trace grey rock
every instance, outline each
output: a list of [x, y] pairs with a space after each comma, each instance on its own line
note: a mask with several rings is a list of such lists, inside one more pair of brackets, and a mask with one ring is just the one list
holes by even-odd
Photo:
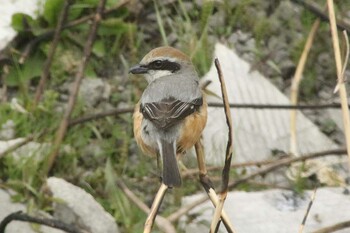
[[13, 120], [8, 120], [1, 126], [0, 135], [0, 140], [9, 140], [14, 138], [15, 136], [15, 124]]
[[93, 233], [118, 233], [119, 230], [114, 218], [102, 208], [102, 207], [92, 196], [82, 189], [62, 179], [54, 177], [50, 177], [47, 181], [48, 188], [50, 189], [54, 198], [63, 200], [54, 204], [54, 216], [59, 219], [67, 223], [74, 224], [83, 228]]
[[82, 82], [79, 91], [79, 96], [83, 99], [86, 106], [88, 107], [92, 107], [96, 106], [99, 102], [103, 100], [107, 100], [109, 97], [111, 92], [111, 88], [110, 85], [99, 78], [84, 78]]

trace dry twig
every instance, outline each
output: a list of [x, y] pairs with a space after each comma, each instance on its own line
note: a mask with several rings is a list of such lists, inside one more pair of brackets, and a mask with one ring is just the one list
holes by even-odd
[[[147, 214], [149, 214], [151, 210], [150, 209], [150, 208], [139, 199], [125, 184], [123, 181], [119, 180], [118, 179], [117, 184], [119, 187], [130, 200], [144, 212]], [[155, 220], [155, 222], [159, 228], [160, 229], [165, 232], [168, 233], [176, 233], [176, 231], [170, 220], [163, 217], [159, 215], [157, 215], [157, 217]]]
[[60, 221], [59, 220], [44, 218], [33, 217], [26, 214], [21, 211], [19, 211], [11, 214], [6, 217], [1, 221], [0, 226], [0, 233], [5, 233], [5, 229], [10, 222], [13, 221], [22, 221], [26, 222], [35, 223], [48, 226], [54, 228], [64, 230], [65, 232], [72, 233], [87, 233], [87, 232], [77, 228], [76, 226], [67, 224]]
[[331, 226], [326, 227], [312, 232], [313, 233], [329, 233], [338, 231], [346, 228], [350, 228], [350, 220], [348, 221], [347, 221], [335, 224]]
[[317, 188], [315, 188], [310, 201], [305, 214], [302, 222], [299, 229], [299, 233], [302, 233], [306, 222], [308, 216], [314, 201], [316, 194]]
[[[320, 7], [316, 4], [309, 1], [301, 0], [292, 0], [292, 2], [303, 5], [305, 8], [314, 14], [318, 17], [323, 21], [330, 22], [330, 18], [327, 14], [322, 11], [321, 7]], [[346, 30], [349, 34], [350, 32], [350, 25], [346, 23], [343, 21], [338, 20], [337, 24], [336, 22], [336, 27], [340, 30]]]
[[58, 23], [55, 30], [54, 37], [49, 50], [47, 58], [44, 64], [43, 71], [42, 71], [40, 80], [38, 86], [36, 90], [35, 98], [34, 102], [35, 106], [37, 105], [40, 100], [47, 80], [49, 76], [49, 72], [58, 43], [60, 39], [61, 32], [63, 28], [63, 25], [67, 19], [69, 7], [71, 5], [72, 1], [73, 0], [65, 0], [65, 2], [62, 9], [60, 14]]
[[[292, 81], [291, 90], [291, 104], [296, 106], [298, 102], [299, 86], [302, 79], [302, 76], [307, 59], [310, 50], [312, 46], [315, 35], [319, 27], [320, 23], [320, 19], [317, 19], [314, 23], [308, 36], [307, 40], [305, 44], [304, 49], [300, 58], [298, 64], [294, 77]], [[297, 116], [297, 112], [294, 108], [290, 113], [290, 153], [294, 155], [298, 154], [297, 144], [296, 121]]]
[[342, 83], [342, 70], [343, 70], [340, 50], [338, 34], [336, 24], [336, 20], [333, 2], [333, 0], [327, 0], [328, 9], [330, 21], [331, 30], [333, 46], [335, 58], [336, 67], [337, 75], [339, 83], [338, 82], [339, 88], [339, 93], [341, 101], [343, 122], [344, 126], [344, 130], [349, 159], [349, 164], [350, 162], [350, 120], [347, 95], [346, 87], [344, 83], [343, 81]]
[[143, 233], [150, 233], [154, 222], [156, 217], [161, 203], [168, 188], [164, 183], [161, 183], [161, 185], [154, 199], [150, 210], [148, 214], [148, 216], [144, 225], [144, 229]]
[[221, 68], [221, 66], [218, 59], [216, 57], [215, 61], [215, 65], [217, 70], [218, 76], [221, 86], [222, 99], [223, 99], [226, 121], [228, 128], [228, 140], [226, 149], [225, 162], [224, 167], [222, 173], [222, 186], [219, 198], [219, 202], [215, 210], [211, 225], [210, 232], [216, 232], [219, 226], [219, 221], [222, 211], [225, 200], [227, 196], [228, 188], [229, 177], [231, 162], [233, 150], [233, 138], [232, 120], [228, 97], [225, 82]]
[[84, 54], [76, 76], [75, 81], [73, 85], [72, 91], [69, 97], [68, 105], [56, 134], [56, 137], [53, 145], [53, 149], [48, 158], [48, 161], [44, 170], [46, 175], [50, 171], [54, 163], [59, 151], [59, 148], [63, 140], [66, 133], [70, 118], [75, 105], [76, 100], [80, 85], [84, 75], [85, 68], [87, 64], [91, 53], [92, 47], [96, 34], [98, 25], [101, 20], [101, 14], [105, 6], [106, 0], [100, 0], [94, 19], [93, 23], [90, 28], [90, 30], [84, 50]]

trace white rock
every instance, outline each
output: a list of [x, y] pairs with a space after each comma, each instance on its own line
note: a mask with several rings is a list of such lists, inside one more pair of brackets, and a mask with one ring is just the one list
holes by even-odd
[[90, 232], [95, 233], [119, 233], [118, 227], [116, 223], [114, 218], [102, 208], [102, 207], [92, 196], [82, 189], [62, 179], [54, 177], [50, 177], [47, 181], [47, 184], [52, 193], [52, 194], [55, 199], [59, 199], [63, 202], [56, 202], [54, 207], [55, 211], [55, 217], [67, 223], [75, 224], [82, 227]]
[[[26, 206], [22, 204], [18, 203], [14, 203], [11, 201], [11, 197], [10, 192], [0, 189], [0, 222], [7, 216], [15, 212], [20, 211], [26, 212]], [[32, 229], [30, 225], [26, 222], [18, 221], [13, 221], [7, 225], [6, 229], [6, 233], [33, 233], [37, 232]], [[46, 233], [63, 233], [64, 231], [59, 230], [52, 228], [44, 226], [41, 226], [41, 232]]]
[[12, 15], [15, 13], [24, 13], [29, 15], [35, 18], [38, 12], [40, 12], [43, 4], [46, 0], [1, 0], [0, 15], [0, 51], [15, 37], [16, 33], [14, 29], [11, 26]]
[[[277, 150], [289, 152], [290, 135], [290, 110], [250, 109], [246, 108], [242, 109], [232, 108], [231, 113], [233, 122], [234, 134], [234, 152], [235, 156], [233, 161], [237, 162], [254, 161], [268, 158], [271, 154], [271, 150]], [[251, 71], [251, 67], [247, 62], [243, 60], [233, 51], [221, 44], [217, 44], [215, 48], [215, 57], [219, 58], [225, 80], [230, 103], [276, 104], [290, 104], [288, 98], [282, 93], [266, 78], [256, 71]], [[224, 163], [224, 157], [227, 141], [227, 126], [223, 109], [210, 107], [208, 110], [208, 122], [203, 134], [206, 156], [208, 163], [220, 165]], [[307, 118], [298, 110], [297, 121], [298, 153], [303, 154], [337, 148], [337, 145], [326, 136]], [[221, 97], [220, 83], [217, 76], [217, 70], [213, 64], [211, 68], [203, 80], [209, 80], [213, 82], [206, 88]], [[208, 96], [208, 102], [222, 103], [222, 101], [215, 96]]]
[[[255, 233], [259, 232], [270, 233], [293, 233], [297, 232], [305, 214], [308, 205], [312, 195], [313, 191], [307, 191], [303, 197], [296, 196], [291, 191], [279, 190], [270, 190], [259, 192], [230, 192], [226, 200], [224, 208], [237, 232], [248, 233]], [[344, 188], [320, 188], [317, 192], [313, 205], [311, 209], [303, 232], [309, 232], [350, 219], [350, 210], [349, 212], [350, 201], [349, 194], [344, 194]], [[186, 232], [200, 232], [196, 229], [203, 229], [204, 232], [208, 230], [214, 211], [212, 204], [208, 201], [190, 211], [190, 220], [182, 218], [181, 223]], [[184, 198], [183, 205], [192, 203], [204, 195], [196, 195]], [[348, 228], [337, 232], [342, 233], [350, 232]], [[226, 232], [224, 226], [221, 226], [219, 232]]]

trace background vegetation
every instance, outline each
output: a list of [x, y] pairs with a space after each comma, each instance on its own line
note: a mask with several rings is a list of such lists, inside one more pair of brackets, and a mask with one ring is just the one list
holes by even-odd
[[[86, 0], [72, 1], [65, 26], [75, 22], [75, 26], [68, 26], [61, 33], [49, 73], [49, 77], [39, 103], [35, 103], [35, 94], [43, 69], [43, 65], [48, 57], [54, 34], [64, 2], [60, 0], [47, 0], [42, 11], [35, 20], [26, 14], [15, 14], [12, 19], [12, 26], [19, 33], [14, 41], [1, 53], [0, 60], [1, 69], [2, 101], [0, 108], [0, 127], [9, 121], [13, 121], [15, 131], [14, 138], [33, 136], [32, 140], [41, 145], [39, 149], [19, 158], [14, 151], [0, 157], [0, 187], [13, 189], [17, 192], [12, 198], [17, 201], [27, 203], [29, 212], [39, 209], [51, 211], [51, 198], [41, 191], [46, 176], [57, 176], [81, 187], [94, 196], [114, 217], [124, 232], [140, 232], [146, 215], [131, 203], [115, 185], [117, 179], [123, 179], [138, 196], [143, 197], [146, 203], [150, 203], [159, 185], [156, 170], [156, 164], [153, 159], [141, 155], [133, 139], [131, 113], [120, 114], [86, 122], [69, 127], [54, 165], [47, 175], [44, 171], [48, 157], [52, 150], [51, 146], [63, 115], [69, 94], [69, 87], [72, 83], [83, 55], [83, 49], [89, 30], [91, 19], [78, 23], [80, 19], [95, 13], [99, 0]], [[124, 1], [108, 0], [106, 6], [109, 11], [100, 23], [90, 59], [85, 72], [85, 79], [100, 79], [111, 87], [110, 94], [106, 100], [92, 105], [80, 96], [74, 107], [72, 119], [107, 110], [132, 106], [137, 102], [146, 84], [145, 81], [128, 75], [128, 68], [138, 62], [150, 49], [163, 45], [170, 45], [187, 52], [192, 58], [201, 76], [210, 69], [214, 44], [220, 40], [232, 47], [238, 46], [231, 36], [238, 30], [248, 34], [255, 40], [256, 48], [248, 58], [255, 68], [267, 75], [286, 92], [303, 48], [308, 33], [316, 16], [300, 6], [301, 18], [294, 19], [289, 12], [284, 19], [276, 12], [282, 0], [267, 1], [253, 0], [232, 1], [224, 0], [219, 2], [174, 0], [168, 1]], [[313, 61], [317, 59], [325, 45], [329, 46], [330, 40], [317, 40], [316, 49], [311, 52], [306, 75], [301, 87], [302, 101], [307, 102], [316, 101], [321, 90], [334, 87], [334, 78], [316, 81], [318, 74]], [[289, 31], [290, 43], [286, 52], [294, 64], [287, 69], [280, 69], [281, 61], [273, 59], [273, 51], [267, 49], [271, 37], [278, 37], [283, 31]], [[162, 208], [165, 213], [170, 213], [179, 207], [181, 196], [202, 191], [194, 175], [192, 179], [186, 179], [182, 189], [173, 190], [173, 195], [168, 195]], [[339, 18], [345, 17], [346, 9], [350, 9], [350, 3], [346, 1], [336, 1]], [[294, 184], [295, 190], [304, 190], [308, 182], [298, 181]], [[322, 23], [319, 36], [328, 35], [329, 31], [327, 23]], [[25, 111], [13, 111], [13, 97]], [[259, 189], [256, 185], [245, 184], [239, 187], [246, 190]], [[327, 124], [325, 131], [332, 132], [332, 125]], [[332, 58], [327, 67], [335, 67]], [[195, 162], [189, 162], [189, 167], [196, 167]], [[232, 170], [232, 176], [239, 176], [238, 172]], [[335, 73], [334, 68], [329, 68], [328, 73]], [[313, 1], [322, 6], [324, 1]]]

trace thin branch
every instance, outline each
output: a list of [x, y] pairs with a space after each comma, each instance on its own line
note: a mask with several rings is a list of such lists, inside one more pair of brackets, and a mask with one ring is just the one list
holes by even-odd
[[346, 48], [346, 52], [343, 64], [342, 66], [341, 79], [338, 79], [338, 81], [333, 93], [336, 93], [339, 89], [341, 84], [345, 82], [346, 80], [345, 74], [347, 65], [348, 63], [349, 56], [350, 54], [349, 41], [347, 33], [344, 30], [343, 33]]
[[[232, 103], [228, 105], [232, 108], [241, 108], [262, 109], [274, 109], [278, 110], [293, 109], [298, 109], [302, 110], [307, 109], [322, 109], [337, 108], [341, 108], [341, 104], [339, 103], [325, 104], [300, 104], [296, 105], [284, 104], [262, 104], [246, 103], [248, 104], [243, 103], [233, 104]], [[208, 103], [208, 106], [213, 107], [223, 107], [223, 103]]]
[[68, 13], [69, 8], [72, 2], [72, 0], [65, 0], [65, 2], [61, 11], [57, 25], [55, 30], [54, 37], [49, 50], [47, 58], [44, 64], [43, 71], [42, 71], [40, 80], [38, 86], [36, 90], [35, 98], [34, 102], [35, 106], [37, 105], [40, 100], [47, 80], [49, 76], [49, 72], [58, 43], [60, 39], [61, 32], [63, 28], [63, 25], [67, 19]]
[[305, 214], [299, 229], [299, 233], [302, 233], [306, 222], [308, 216], [314, 201], [316, 194], [317, 188], [314, 189], [314, 190], [310, 201]]
[[[240, 108], [263, 109], [273, 109], [277, 110], [294, 109], [322, 109], [337, 108], [341, 108], [341, 104], [335, 103], [333, 104], [324, 104], [306, 105], [298, 104], [300, 105], [277, 104], [229, 104], [230, 108], [235, 108], [240, 109]], [[74, 119], [69, 122], [69, 126], [74, 126], [78, 124], [84, 123], [91, 120], [97, 120], [101, 118], [127, 113], [132, 113], [135, 109], [132, 107], [125, 107], [127, 108], [109, 110], [105, 112], [101, 112], [94, 114], [92, 114]], [[225, 106], [221, 103], [214, 103], [212, 102], [207, 104], [210, 107], [221, 108]]]
[[[203, 145], [202, 145], [201, 141], [198, 141], [195, 145], [197, 160], [199, 171], [199, 180], [207, 194], [213, 205], [216, 207], [218, 203], [218, 198], [210, 178], [207, 173], [205, 162]], [[221, 213], [221, 218], [223, 223], [224, 223], [226, 229], [228, 233], [233, 233], [235, 232], [232, 224], [228, 216], [225, 211], [224, 209]], [[172, 216], [175, 217], [176, 215]]]
[[121, 114], [134, 112], [134, 108], [130, 107], [131, 108], [127, 108], [115, 109], [104, 112], [88, 115], [75, 119], [69, 121], [69, 127], [74, 126], [78, 124], [84, 123], [88, 121], [95, 120], [101, 118], [103, 118], [109, 116], [115, 116]]
[[[308, 36], [302, 53], [298, 63], [296, 71], [294, 77], [292, 81], [291, 90], [291, 94], [290, 98], [292, 106], [293, 105], [297, 105], [298, 103], [299, 87], [303, 76], [302, 76], [307, 59], [309, 53], [313, 43], [315, 36], [320, 24], [320, 19], [317, 19], [313, 24]], [[297, 146], [297, 130], [296, 123], [297, 113], [296, 109], [292, 109], [290, 113], [290, 153], [294, 155], [297, 155], [298, 151]]]
[[215, 65], [217, 70], [218, 76], [220, 83], [223, 102], [224, 106], [226, 121], [228, 128], [228, 140], [226, 150], [224, 167], [222, 173], [222, 186], [219, 199], [219, 203], [216, 207], [212, 221], [210, 231], [215, 233], [219, 227], [219, 222], [223, 207], [226, 197], [227, 197], [230, 168], [232, 158], [233, 148], [233, 135], [231, 111], [229, 106], [229, 102], [226, 87], [225, 82], [222, 71], [221, 66], [218, 59], [216, 57], [215, 61]]
[[11, 214], [4, 218], [0, 224], [0, 233], [5, 233], [6, 226], [12, 221], [21, 221], [26, 222], [35, 223], [47, 226], [65, 231], [69, 233], [79, 233], [88, 232], [78, 229], [76, 226], [64, 223], [58, 220], [46, 218], [43, 218], [33, 217], [26, 214], [22, 213], [22, 211], [18, 211]]
[[[139, 208], [144, 212], [147, 214], [151, 213], [150, 212], [150, 208], [145, 204], [128, 188], [123, 181], [119, 180], [118, 179], [117, 184], [118, 186], [131, 201]], [[170, 220], [163, 217], [159, 215], [157, 215], [157, 218], [155, 219], [156, 225], [157, 223], [158, 228], [167, 233], [176, 233], [176, 230], [173, 225], [172, 225]]]
[[334, 8], [333, 0], [327, 0], [328, 10], [330, 20], [330, 24], [333, 46], [334, 53], [336, 66], [337, 77], [340, 82], [338, 82], [339, 88], [339, 95], [341, 100], [342, 112], [342, 116], [344, 128], [343, 132], [344, 131], [346, 143], [348, 154], [349, 160], [349, 164], [350, 162], [350, 118], [349, 114], [350, 114], [348, 106], [348, 101], [346, 87], [344, 82], [341, 82], [342, 78], [342, 69], [343, 71], [342, 63], [338, 34], [338, 32], [336, 26], [336, 18]]
[[335, 224], [331, 226], [326, 227], [312, 232], [313, 233], [329, 233], [338, 231], [346, 228], [350, 228], [350, 220], [348, 221], [347, 221]]
[[[292, 2], [296, 3], [301, 5], [314, 14], [318, 17], [323, 21], [330, 22], [329, 16], [325, 13], [322, 10], [318, 5], [309, 1], [299, 0], [292, 0]], [[339, 20], [337, 20], [336, 27], [340, 30], [346, 30], [349, 34], [350, 32], [350, 25], [343, 21]]]
[[154, 199], [150, 210], [147, 218], [144, 225], [144, 229], [143, 233], [151, 233], [152, 227], [157, 215], [160, 206], [165, 195], [167, 190], [168, 190], [168, 186], [163, 183], [162, 183]]
[[287, 158], [278, 160], [273, 164], [265, 168], [258, 170], [239, 179], [229, 184], [229, 189], [233, 189], [237, 187], [239, 185], [257, 176], [262, 176], [267, 174], [279, 168], [286, 166], [288, 166], [293, 163], [307, 160], [319, 157], [331, 155], [342, 155], [346, 154], [346, 150], [342, 149], [336, 149], [334, 150], [324, 151], [320, 152], [312, 153], [308, 155], [304, 156]]
[[100, 0], [93, 22], [90, 28], [90, 30], [84, 50], [84, 54], [75, 79], [71, 93], [69, 97], [68, 105], [56, 134], [56, 137], [53, 145], [53, 149], [48, 158], [48, 161], [44, 170], [45, 174], [48, 174], [52, 167], [55, 161], [59, 151], [59, 148], [65, 136], [71, 115], [73, 111], [81, 82], [84, 76], [84, 72], [89, 59], [91, 53], [92, 47], [97, 31], [98, 25], [102, 18], [101, 14], [105, 6], [106, 0]]

